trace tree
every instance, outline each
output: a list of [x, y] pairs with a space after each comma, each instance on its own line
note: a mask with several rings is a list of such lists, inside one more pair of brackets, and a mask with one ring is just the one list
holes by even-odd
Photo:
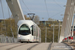
[[33, 20], [35, 23], [39, 25], [39, 16], [36, 15]]
[[[46, 24], [45, 26], [41, 20], [39, 26], [41, 29], [41, 36], [42, 42], [45, 42], [45, 31], [47, 26], [47, 42], [52, 42], [53, 40], [53, 26], [49, 26], [49, 25], [53, 25], [53, 24], [57, 25], [60, 24], [56, 21], [46, 21], [45, 20]], [[54, 26], [55, 30], [54, 28], [54, 42], [57, 42], [58, 40], [58, 26]], [[63, 22], [59, 23], [62, 24], [62, 23]], [[60, 26], [60, 28], [61, 28], [61, 27]], [[60, 31], [61, 31], [61, 30], [60, 29]]]
[[1, 34], [4, 34], [6, 36], [10, 36], [11, 38], [12, 34], [12, 31], [15, 37], [17, 37], [17, 24], [16, 24], [14, 19], [9, 19], [1, 21], [0, 25], [1, 23], [0, 27], [1, 25], [0, 29], [1, 27]]

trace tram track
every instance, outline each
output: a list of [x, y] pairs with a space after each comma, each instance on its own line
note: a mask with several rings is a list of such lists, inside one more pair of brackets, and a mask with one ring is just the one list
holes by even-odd
[[51, 50], [51, 47], [52, 43], [50, 43], [47, 50]]
[[6, 42], [6, 45], [2, 44], [0, 45], [2, 45], [0, 49], [1, 50], [22, 50], [20, 49], [24, 50], [22, 49], [29, 50], [50, 50], [51, 48], [52, 43], [9, 43], [7, 44]]
[[15, 43], [11, 43], [9, 44], [1, 45], [0, 47], [3, 47], [11, 45], [15, 45], [17, 43], [13, 44]]
[[36, 44], [28, 48], [27, 50], [30, 50], [36, 46], [40, 44], [39, 42], [38, 44]]
[[75, 50], [75, 43], [70, 43], [66, 42], [63, 44], [67, 44], [66, 45], [71, 47], [72, 49], [70, 50]]
[[[42, 48], [41, 46], [43, 46], [44, 43], [38, 43], [38, 44], [36, 44], [30, 47], [27, 50], [35, 50], [35, 49], [37, 50], [36, 48], [38, 48], [38, 50], [41, 50]], [[45, 45], [44, 47], [46, 47], [45, 49], [47, 50], [50, 50], [51, 48], [52, 43], [50, 43], [49, 45], [47, 44], [47, 45]], [[48, 47], [47, 46], [48, 45]], [[40, 44], [40, 45], [39, 45]], [[39, 46], [40, 46], [40, 47]], [[41, 48], [40, 47], [41, 47]], [[47, 49], [46, 49], [47, 48]]]
[[7, 49], [8, 50], [10, 50], [17, 47], [22, 46], [27, 44], [28, 43], [24, 44], [20, 44]]

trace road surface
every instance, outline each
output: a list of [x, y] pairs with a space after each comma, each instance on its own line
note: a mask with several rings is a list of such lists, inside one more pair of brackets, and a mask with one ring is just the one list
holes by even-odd
[[73, 49], [69, 46], [63, 43], [53, 43], [51, 46], [51, 50], [71, 50]]
[[61, 43], [0, 43], [0, 50], [71, 50], [71, 47], [66, 45], [67, 44]]
[[0, 50], [50, 50], [50, 44], [52, 43], [0, 43]]

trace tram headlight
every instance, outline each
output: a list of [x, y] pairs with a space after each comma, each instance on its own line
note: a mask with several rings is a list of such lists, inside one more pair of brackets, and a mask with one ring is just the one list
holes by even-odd
[[20, 35], [17, 36], [20, 37]]

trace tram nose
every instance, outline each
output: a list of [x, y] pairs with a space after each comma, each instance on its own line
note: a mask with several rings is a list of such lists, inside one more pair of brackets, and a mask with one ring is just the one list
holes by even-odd
[[23, 36], [25, 35], [18, 35], [18, 39], [30, 39], [31, 38], [31, 34], [27, 35]]

